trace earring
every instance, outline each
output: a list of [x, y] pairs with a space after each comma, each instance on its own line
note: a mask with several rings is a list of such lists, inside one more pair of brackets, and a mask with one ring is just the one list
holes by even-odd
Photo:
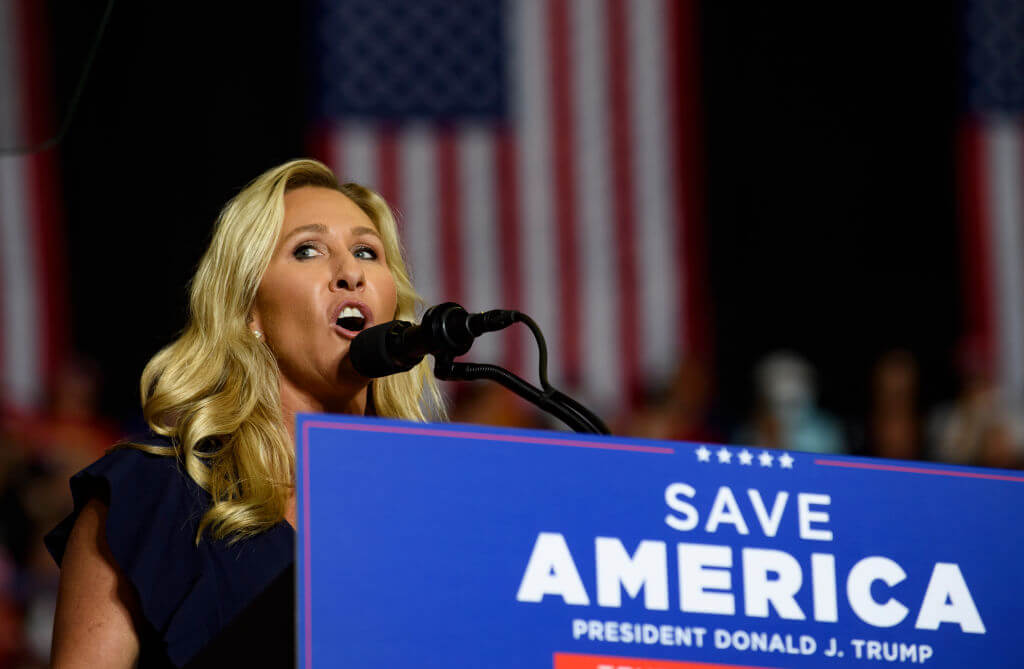
[[261, 340], [263, 336], [262, 332], [258, 330], [252, 330], [252, 333], [257, 340]]

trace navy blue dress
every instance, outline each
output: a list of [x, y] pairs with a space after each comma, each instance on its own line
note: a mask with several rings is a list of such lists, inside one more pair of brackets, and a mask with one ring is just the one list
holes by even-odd
[[[140, 667], [165, 667], [240, 666], [250, 660], [257, 666], [294, 666], [294, 531], [286, 521], [254, 537], [231, 544], [204, 536], [197, 547], [195, 540], [198, 524], [210, 503], [210, 496], [190, 479], [174, 457], [154, 455], [129, 447], [118, 447], [70, 479], [75, 511], [44, 538], [47, 548], [60, 565], [70, 532], [80, 510], [92, 498], [107, 504], [106, 537], [115, 561], [138, 595], [142, 616]], [[144, 443], [166, 446], [171, 442], [160, 437], [148, 437]]]

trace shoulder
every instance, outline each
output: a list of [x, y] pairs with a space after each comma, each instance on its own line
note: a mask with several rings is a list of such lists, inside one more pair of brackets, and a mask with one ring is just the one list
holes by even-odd
[[[72, 477], [70, 483], [74, 505], [72, 513], [45, 537], [46, 546], [62, 568], [61, 589], [64, 600], [85, 603], [62, 610], [65, 631], [80, 627], [98, 615], [111, 630], [133, 629], [146, 638], [156, 631], [165, 630], [206, 568], [206, 560], [195, 541], [199, 520], [209, 504], [209, 496], [184, 473], [170, 447], [165, 456], [129, 446], [119, 446]], [[168, 440], [150, 439], [142, 443], [151, 447], [169, 447]], [[75, 639], [72, 633], [62, 635], [66, 641]]]
[[[130, 586], [144, 624], [140, 632], [157, 636], [159, 646], [176, 664], [183, 664], [209, 642], [293, 561], [295, 539], [290, 527], [278, 527], [243, 541], [214, 540], [206, 536], [197, 544], [196, 539], [199, 522], [211, 503], [210, 496], [187, 475], [175, 455], [159, 455], [131, 447], [118, 447], [70, 479], [75, 511], [46, 537], [46, 545], [59, 564], [78, 519], [97, 526], [109, 549], [110, 561]], [[148, 446], [170, 445], [170, 441], [145, 441]]]
[[[64, 548], [74, 523], [82, 509], [92, 500], [100, 501], [108, 508], [107, 527], [108, 538], [114, 540], [122, 530], [138, 538], [147, 525], [171, 525], [184, 529], [191, 528], [190, 538], [193, 542], [200, 517], [209, 505], [209, 496], [186, 475], [172, 451], [167, 455], [150, 453], [131, 446], [118, 446], [71, 478], [70, 484], [74, 505], [72, 513], [46, 537], [46, 545], [56, 561], [61, 562]], [[149, 440], [145, 445], [158, 447], [170, 445]]]

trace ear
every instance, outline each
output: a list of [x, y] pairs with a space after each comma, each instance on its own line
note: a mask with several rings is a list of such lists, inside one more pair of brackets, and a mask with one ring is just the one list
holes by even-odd
[[247, 325], [250, 330], [254, 332], [264, 332], [263, 327], [258, 308], [254, 306], [247, 320]]

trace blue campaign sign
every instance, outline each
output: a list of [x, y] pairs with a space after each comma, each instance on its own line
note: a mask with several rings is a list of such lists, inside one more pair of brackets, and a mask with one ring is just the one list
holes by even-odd
[[841, 667], [868, 664], [922, 664], [935, 667], [1024, 666], [1021, 639], [1024, 475], [1013, 472], [736, 447], [304, 414], [298, 418], [298, 617], [299, 667], [512, 667], [681, 669], [685, 667]]

